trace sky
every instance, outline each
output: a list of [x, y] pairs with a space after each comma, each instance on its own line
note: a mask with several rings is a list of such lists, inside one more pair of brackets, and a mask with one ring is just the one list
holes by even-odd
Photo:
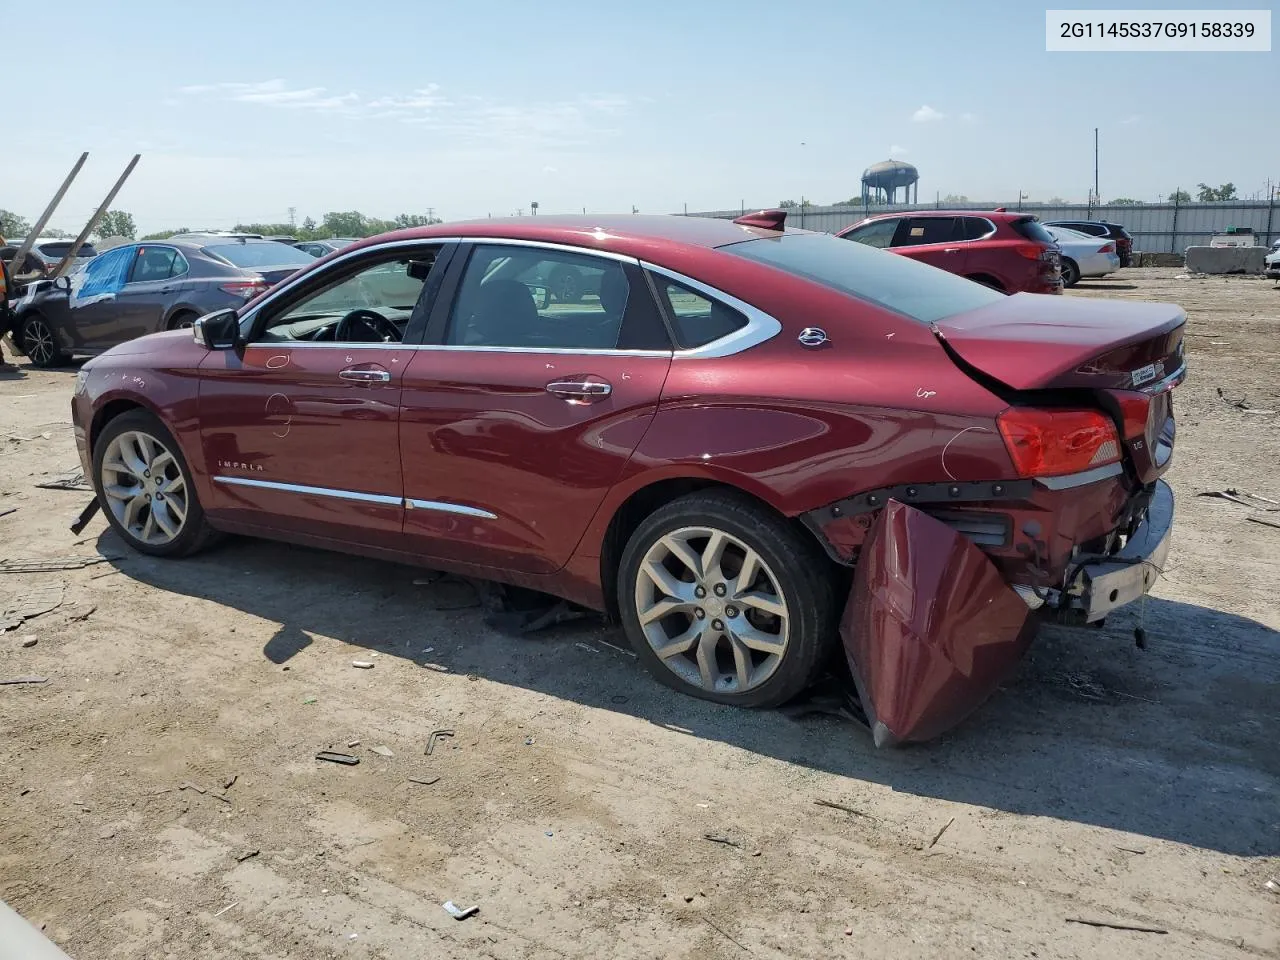
[[[6, 96], [19, 107], [0, 127], [0, 206], [34, 220], [82, 150], [91, 158], [51, 223], [77, 231], [135, 151], [143, 158], [113, 206], [133, 213], [141, 231], [282, 221], [349, 209], [384, 218], [430, 210], [446, 219], [556, 212], [672, 212], [770, 206], [786, 199], [832, 204], [860, 194], [861, 172], [890, 156], [918, 166], [920, 200], [953, 194], [977, 200], [1085, 200], [1093, 180], [1093, 130], [1100, 128], [1100, 195], [1155, 200], [1179, 187], [1233, 182], [1245, 197], [1280, 179], [1280, 53], [1046, 53], [1044, 5], [1015, 0], [856, 2], [852, 0], [647, 0], [642, 4], [553, 0], [311, 2], [109, 3], [68, 0], [40, 9], [50, 29], [10, 34], [2, 46]], [[0, 0], [0, 24], [20, 22], [30, 5]], [[1162, 7], [1266, 7], [1267, 3], [1165, 3]]]

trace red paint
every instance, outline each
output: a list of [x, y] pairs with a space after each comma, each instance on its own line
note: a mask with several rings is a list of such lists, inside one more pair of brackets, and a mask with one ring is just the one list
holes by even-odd
[[855, 577], [854, 587], [841, 624], [842, 639], [878, 746], [932, 739], [954, 726], [975, 710], [1016, 667], [1031, 639], [1027, 604], [1009, 588], [998, 570], [976, 546], [944, 524], [907, 505], [891, 500], [880, 514], [863, 549]]

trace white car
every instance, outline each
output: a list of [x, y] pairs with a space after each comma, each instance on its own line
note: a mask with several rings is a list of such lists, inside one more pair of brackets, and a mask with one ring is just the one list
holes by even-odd
[[1062, 227], [1046, 226], [1045, 228], [1057, 241], [1060, 253], [1062, 281], [1065, 287], [1073, 287], [1081, 278], [1106, 276], [1120, 269], [1120, 259], [1114, 241], [1093, 236]]
[[1264, 259], [1264, 272], [1266, 277], [1280, 281], [1280, 241], [1278, 241], [1272, 252]]

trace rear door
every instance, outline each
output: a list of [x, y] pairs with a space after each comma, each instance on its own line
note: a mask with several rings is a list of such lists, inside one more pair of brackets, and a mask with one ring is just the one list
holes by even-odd
[[164, 329], [164, 318], [168, 308], [179, 296], [188, 270], [186, 259], [175, 247], [161, 244], [145, 244], [139, 246], [126, 283], [117, 296], [117, 305], [114, 329], [111, 333], [114, 342], [119, 343]]
[[[536, 574], [552, 573], [567, 562], [591, 519], [652, 421], [672, 357], [670, 342], [648, 286], [634, 260], [550, 245], [486, 241], [464, 247], [452, 263], [441, 305], [429, 324], [428, 344], [415, 353], [405, 374], [401, 418], [406, 543], [416, 553]], [[528, 280], [549, 264], [578, 270], [590, 292], [574, 303], [556, 302], [537, 282]]]
[[950, 216], [934, 217], [903, 217], [893, 238], [891, 248], [894, 252], [961, 275], [966, 269], [967, 252], [961, 227], [962, 218]]

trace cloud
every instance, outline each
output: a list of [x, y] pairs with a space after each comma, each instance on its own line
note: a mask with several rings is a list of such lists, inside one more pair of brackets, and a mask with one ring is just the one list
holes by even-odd
[[282, 78], [258, 82], [229, 82], [207, 85], [194, 85], [181, 87], [178, 92], [190, 96], [211, 96], [233, 102], [259, 104], [283, 108], [327, 111], [353, 108], [360, 99], [354, 92], [338, 95], [328, 94], [327, 88], [319, 87], [291, 89]]
[[889, 155], [891, 158], [903, 155], [909, 153], [909, 148], [900, 145], [894, 144], [889, 147]]
[[1142, 119], [1142, 115], [1135, 114], [1124, 118], [1119, 122], [1123, 125], [1129, 125], [1140, 122]]
[[942, 120], [946, 115], [927, 105], [923, 105], [912, 114], [911, 119], [914, 122], [929, 122]]
[[431, 111], [451, 105], [449, 100], [439, 94], [440, 86], [432, 82], [425, 87], [413, 90], [408, 95], [380, 97], [369, 102], [369, 108], [380, 112], [373, 116], [388, 117], [406, 115], [416, 111]]

